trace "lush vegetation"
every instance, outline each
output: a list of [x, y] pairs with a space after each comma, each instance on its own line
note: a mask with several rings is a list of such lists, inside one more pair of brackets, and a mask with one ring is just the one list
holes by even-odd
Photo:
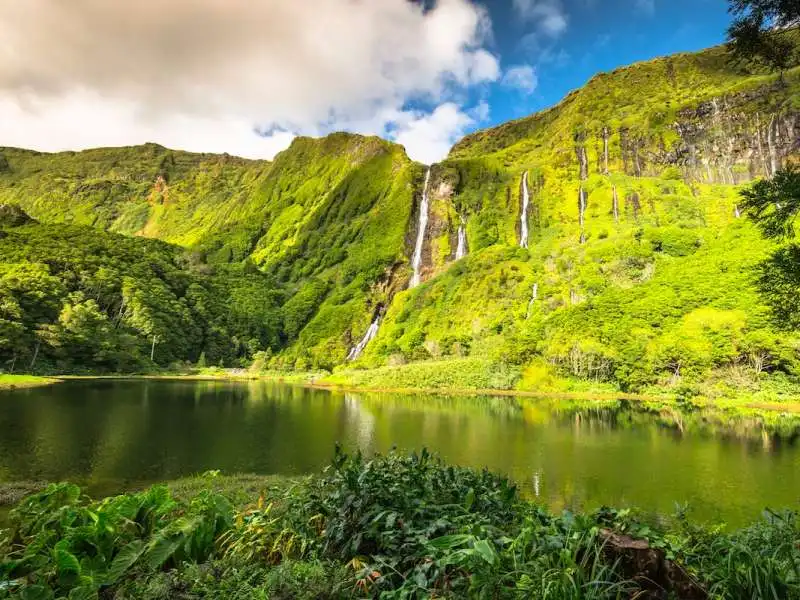
[[[377, 304], [386, 303], [391, 292], [405, 279], [404, 238], [412, 204], [413, 187], [424, 173], [411, 163], [400, 147], [378, 139], [338, 133], [321, 140], [298, 139], [272, 163], [171, 151], [156, 145], [49, 154], [9, 148], [0, 149], [0, 203], [6, 203], [0, 215], [7, 226], [21, 226], [13, 205], [19, 205], [28, 215], [52, 227], [37, 230], [41, 238], [65, 224], [85, 226], [79, 245], [88, 244], [89, 226], [140, 237], [157, 238], [183, 247], [187, 252], [161, 245], [146, 245], [110, 236], [99, 237], [144, 253], [159, 247], [191, 262], [206, 272], [227, 273], [217, 280], [235, 278], [234, 290], [217, 290], [212, 300], [219, 304], [249, 304], [250, 317], [261, 331], [219, 331], [220, 337], [236, 337], [236, 343], [223, 349], [207, 348], [191, 330], [179, 348], [164, 342], [158, 365], [177, 360], [197, 361], [204, 351], [207, 363], [232, 365], [258, 351], [284, 352], [286, 366], [332, 366], [346, 357], [352, 340]], [[122, 267], [105, 249], [94, 248], [102, 254], [96, 260], [116, 269], [114, 286], [120, 288]], [[216, 332], [220, 325], [211, 314], [196, 326]], [[150, 327], [162, 341], [180, 332]], [[37, 252], [36, 261], [55, 249], [56, 241]], [[181, 301], [184, 289], [169, 291]], [[257, 304], [249, 303], [254, 293], [263, 297]], [[259, 271], [269, 275], [268, 290], [261, 285], [266, 279]], [[48, 256], [60, 260], [69, 253]], [[17, 252], [16, 261], [28, 259]]]
[[795, 513], [767, 513], [762, 521], [737, 532], [693, 527], [681, 513], [667, 525], [641, 522], [628, 511], [603, 509], [591, 514], [553, 514], [522, 499], [509, 481], [489, 473], [448, 466], [424, 452], [410, 456], [392, 454], [369, 459], [337, 453], [332, 465], [322, 475], [284, 485], [272, 484], [251, 505], [237, 506], [213, 484], [213, 476], [188, 498], [176, 497], [164, 486], [93, 502], [71, 484], [56, 484], [22, 501], [11, 513], [0, 556], [0, 597], [34, 599], [61, 598], [366, 598], [481, 598], [616, 599], [663, 593], [684, 598], [800, 599], [800, 524]]
[[[680, 394], [705, 394], [725, 385], [752, 393], [795, 386], [800, 366], [796, 272], [783, 267], [797, 263], [791, 243], [767, 239], [743, 216], [759, 210], [740, 192], [755, 182], [753, 194], [765, 197], [760, 214], [781, 217], [796, 209], [780, 180], [797, 157], [794, 133], [800, 126], [800, 69], [793, 58], [780, 75], [754, 62], [734, 64], [726, 46], [654, 60], [598, 75], [550, 110], [465, 137], [430, 174], [430, 221], [423, 249], [423, 285], [407, 290], [424, 168], [411, 162], [400, 147], [377, 139], [338, 133], [319, 140], [300, 138], [271, 162], [175, 152], [154, 145], [53, 154], [0, 148], [0, 202], [15, 203], [44, 224], [37, 227], [7, 208], [5, 248], [3, 269], [42, 285], [54, 277], [60, 286], [25, 299], [12, 282], [0, 286], [0, 293], [11, 299], [0, 307], [0, 355], [16, 369], [138, 370], [188, 361], [205, 367], [253, 364], [253, 372], [300, 372], [339, 369], [375, 317], [382, 317], [378, 334], [346, 374], [334, 373], [333, 380], [394, 387], [476, 387], [644, 392], [656, 387]], [[530, 193], [529, 248], [519, 248], [523, 174]], [[63, 268], [66, 244], [94, 248], [78, 265]], [[463, 225], [469, 254], [456, 262], [457, 230]], [[89, 226], [138, 237], [97, 235], [89, 246]], [[780, 42], [796, 46], [796, 31], [784, 31]], [[157, 238], [174, 245], [157, 244], [137, 237]], [[91, 279], [102, 265], [102, 284]], [[378, 369], [370, 376], [351, 369]]]
[[29, 223], [0, 230], [0, 363], [10, 371], [63, 372], [110, 372], [147, 370], [185, 361], [236, 364], [265, 348], [278, 346], [282, 329], [276, 317], [281, 298], [264, 274], [237, 266], [218, 265], [210, 268], [198, 254], [158, 241], [107, 233], [86, 227]]

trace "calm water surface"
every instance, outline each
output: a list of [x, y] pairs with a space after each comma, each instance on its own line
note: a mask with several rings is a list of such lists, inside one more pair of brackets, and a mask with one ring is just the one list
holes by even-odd
[[769, 435], [753, 424], [731, 428], [710, 426], [703, 416], [665, 418], [623, 405], [612, 408], [580, 409], [550, 400], [329, 392], [266, 382], [114, 381], [93, 380], [0, 394], [0, 481], [29, 480], [74, 480], [97, 492], [110, 493], [147, 482], [172, 479], [212, 469], [263, 474], [305, 474], [319, 471], [330, 460], [335, 443], [369, 453], [396, 447], [409, 450], [427, 447], [454, 463], [490, 469], [510, 475], [528, 493], [555, 507], [637, 506], [649, 512], [672, 514], [677, 503], [689, 503], [696, 519], [742, 523], [757, 517], [765, 507], [800, 507], [800, 440]]

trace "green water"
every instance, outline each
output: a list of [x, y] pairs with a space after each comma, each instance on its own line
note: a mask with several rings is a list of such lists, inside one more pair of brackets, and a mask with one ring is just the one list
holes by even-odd
[[327, 463], [336, 444], [370, 453], [396, 447], [411, 450], [427, 446], [451, 462], [505, 472], [529, 494], [555, 507], [590, 508], [602, 505], [635, 506], [649, 512], [671, 515], [677, 503], [689, 503], [695, 519], [741, 523], [754, 519], [766, 507], [800, 507], [800, 443], [795, 436], [776, 437], [752, 423], [711, 426], [707, 415], [655, 415], [621, 403], [609, 408], [582, 408], [551, 400], [330, 392], [264, 382], [119, 381], [92, 380], [0, 394], [0, 481], [73, 479], [96, 493], [111, 493], [155, 481], [174, 479], [208, 470], [294, 475], [317, 472]]

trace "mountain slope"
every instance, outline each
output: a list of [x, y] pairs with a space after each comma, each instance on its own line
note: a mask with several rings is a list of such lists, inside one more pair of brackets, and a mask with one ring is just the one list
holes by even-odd
[[[423, 270], [430, 279], [424, 286], [398, 295], [363, 361], [369, 365], [469, 354], [523, 365], [528, 371], [517, 385], [539, 387], [542, 381], [564, 376], [610, 382], [627, 390], [711, 377], [731, 378], [730, 369], [746, 373], [751, 384], [762, 369], [793, 374], [798, 363], [797, 332], [781, 332], [758, 288], [762, 262], [773, 248], [738, 212], [737, 187], [755, 177], [766, 176], [800, 156], [800, 69], [792, 69], [784, 78], [732, 69], [721, 47], [701, 53], [664, 58], [599, 75], [549, 111], [465, 137], [432, 172], [432, 212]], [[464, 226], [470, 256], [458, 262], [453, 260], [459, 226]], [[529, 248], [520, 248], [525, 181], [530, 201], [524, 222], [529, 232]]]
[[352, 342], [350, 331], [361, 328], [361, 324], [405, 278], [405, 238], [415, 190], [424, 170], [410, 162], [401, 147], [382, 140], [347, 134], [334, 134], [322, 139], [300, 138], [271, 162], [171, 151], [156, 145], [49, 154], [7, 148], [0, 150], [0, 202], [15, 203], [41, 222], [83, 224], [137, 236], [154, 237], [195, 250], [212, 263], [252, 263], [273, 277], [290, 300], [283, 308], [281, 340], [272, 350], [301, 344], [296, 357], [329, 366], [344, 359]]
[[[193, 250], [212, 265], [236, 264], [268, 274], [281, 305], [262, 317], [280, 325], [264, 359], [274, 368], [333, 367], [342, 363], [365, 332], [373, 334], [354, 366], [370, 367], [452, 357], [492, 369], [499, 362], [515, 366], [503, 385], [536, 387], [565, 378], [603, 382], [626, 390], [737, 376], [744, 385], [757, 386], [764, 371], [792, 378], [800, 364], [798, 335], [776, 322], [759, 284], [764, 260], [774, 249], [738, 211], [738, 187], [800, 157], [800, 67], [777, 76], [731, 66], [722, 48], [658, 59], [600, 75], [547, 111], [465, 137], [431, 172], [409, 160], [401, 147], [376, 138], [337, 133], [322, 139], [300, 138], [271, 162], [175, 152], [155, 146], [46, 155], [13, 149], [0, 149], [0, 202], [15, 202], [44, 223], [76, 222], [133, 235], [155, 237]], [[423, 197], [429, 200], [419, 262], [421, 285], [409, 289]]]

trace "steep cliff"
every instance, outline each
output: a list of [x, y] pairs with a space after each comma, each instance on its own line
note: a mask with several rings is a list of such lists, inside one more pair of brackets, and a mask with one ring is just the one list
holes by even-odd
[[[535, 115], [467, 136], [453, 148], [448, 159], [433, 167], [434, 189], [440, 188], [438, 216], [432, 219], [423, 272], [430, 281], [397, 297], [362, 362], [369, 365], [470, 354], [529, 366], [525, 386], [552, 374], [612, 382], [632, 390], [653, 383], [669, 384], [748, 364], [753, 353], [771, 355], [772, 369], [790, 369], [776, 357], [796, 356], [797, 333], [777, 333], [757, 287], [761, 263], [771, 248], [742, 216], [737, 204], [738, 186], [757, 177], [766, 177], [800, 156], [800, 70], [794, 68], [782, 76], [745, 72], [731, 66], [721, 47], [699, 53], [668, 57], [599, 75], [555, 107]], [[458, 226], [463, 218], [470, 255], [455, 262]]]

